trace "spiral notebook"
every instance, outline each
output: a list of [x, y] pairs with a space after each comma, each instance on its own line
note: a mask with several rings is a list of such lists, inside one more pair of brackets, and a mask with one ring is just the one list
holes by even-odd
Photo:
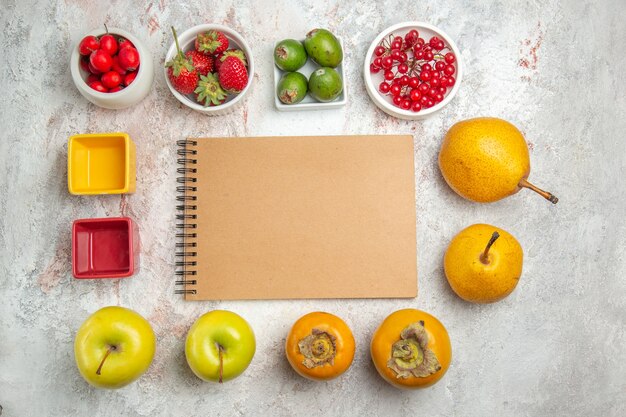
[[243, 138], [204, 138], [179, 141], [178, 216], [178, 291], [188, 300], [337, 298], [408, 298], [417, 296], [417, 266], [414, 155], [412, 136], [372, 136], [259, 137]]

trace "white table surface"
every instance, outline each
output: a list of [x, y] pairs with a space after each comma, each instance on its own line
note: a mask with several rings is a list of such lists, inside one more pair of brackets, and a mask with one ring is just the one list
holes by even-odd
[[[626, 416], [626, 325], [625, 202], [626, 60], [626, 4], [623, 0], [539, 1], [365, 1], [196, 1], [71, 1], [57, 2], [8, 0], [3, 2], [1, 44], [0, 179], [0, 403], [6, 416], [334, 415], [521, 416]], [[361, 300], [221, 302], [183, 302], [174, 292], [176, 140], [189, 136], [352, 134], [412, 133], [415, 141], [420, 296], [413, 300]], [[456, 99], [440, 113], [422, 122], [399, 121], [385, 115], [369, 102], [360, 73], [367, 46], [380, 30], [402, 20], [423, 20], [444, 28], [458, 43], [467, 69]], [[443, 134], [457, 120], [486, 115], [510, 119], [524, 132], [531, 147], [532, 179], [561, 198], [556, 207], [527, 190], [495, 204], [481, 205], [462, 200], [445, 185], [435, 161]], [[242, 108], [227, 116], [211, 118], [182, 107], [168, 91], [160, 67], [171, 40], [169, 25], [182, 29], [205, 22], [224, 23], [243, 33], [253, 49], [257, 65], [253, 90]], [[109, 111], [92, 106], [74, 89], [68, 69], [70, 51], [85, 33], [104, 23], [127, 29], [148, 43], [157, 66], [153, 91], [142, 103], [124, 111]], [[343, 37], [350, 97], [347, 107], [335, 111], [278, 113], [273, 106], [271, 45], [279, 38], [298, 38], [314, 27], [326, 27]], [[82, 321], [95, 310], [108, 304], [134, 308], [151, 322], [158, 337], [157, 354], [149, 371], [138, 382], [118, 391], [97, 390], [84, 383], [74, 364], [73, 338]], [[448, 328], [453, 343], [453, 362], [445, 378], [432, 388], [416, 392], [397, 391], [379, 378], [369, 359], [368, 344], [374, 328], [392, 311], [410, 306], [437, 315]], [[515, 234], [525, 250], [524, 272], [517, 290], [505, 301], [486, 306], [465, 304], [451, 292], [443, 274], [441, 258], [452, 235], [475, 222], [493, 223]], [[243, 376], [222, 386], [200, 382], [188, 369], [182, 349], [186, 331], [197, 316], [216, 307], [234, 310], [249, 320], [258, 337], [257, 355]], [[132, 196], [80, 197], [68, 195], [66, 179], [67, 138], [74, 133], [128, 131], [137, 146], [137, 192]], [[71, 278], [70, 229], [73, 219], [127, 215], [139, 221], [143, 248], [140, 274], [125, 280], [78, 281]], [[345, 376], [327, 383], [312, 383], [294, 374], [281, 350], [287, 330], [298, 317], [315, 309], [337, 313], [352, 326], [358, 345], [354, 364]]]

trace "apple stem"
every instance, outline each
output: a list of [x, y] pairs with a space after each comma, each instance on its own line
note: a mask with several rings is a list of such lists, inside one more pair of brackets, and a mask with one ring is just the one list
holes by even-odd
[[218, 345], [219, 365], [219, 381], [218, 381], [220, 384], [223, 383], [223, 348], [219, 343]]
[[494, 243], [500, 236], [500, 234], [496, 231], [494, 231], [483, 253], [481, 254], [480, 259], [483, 264], [489, 264], [488, 255], [488, 253], [491, 247]]
[[96, 372], [97, 375], [101, 375], [101, 370], [103, 366], [105, 361], [109, 355], [112, 351], [116, 350], [116, 346], [109, 346], [109, 347], [102, 360]]
[[540, 195], [554, 204], [558, 203], [558, 198], [552, 194], [541, 189], [537, 187], [528, 181], [524, 178], [522, 178], [519, 183], [519, 187], [527, 188], [532, 190]]

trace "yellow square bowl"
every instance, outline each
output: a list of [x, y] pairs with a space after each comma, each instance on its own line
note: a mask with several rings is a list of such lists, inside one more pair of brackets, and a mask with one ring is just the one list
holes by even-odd
[[98, 133], [96, 134], [85, 134], [70, 136], [68, 144], [68, 189], [71, 194], [80, 195], [115, 194], [134, 193], [136, 183], [136, 151], [134, 143], [126, 133]]

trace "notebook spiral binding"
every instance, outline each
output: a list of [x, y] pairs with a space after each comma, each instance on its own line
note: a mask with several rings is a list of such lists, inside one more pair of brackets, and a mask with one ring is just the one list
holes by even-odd
[[194, 221], [198, 218], [196, 213], [197, 207], [193, 202], [197, 200], [197, 196], [188, 194], [198, 191], [194, 183], [198, 181], [194, 175], [198, 171], [195, 167], [197, 161], [194, 156], [198, 151], [190, 148], [198, 144], [195, 140], [186, 139], [177, 141], [178, 148], [177, 153], [178, 157], [177, 163], [182, 166], [177, 169], [177, 173], [181, 175], [177, 179], [178, 186], [176, 187], [177, 195], [176, 200], [181, 203], [175, 207], [180, 212], [176, 216], [177, 222], [176, 226], [178, 230], [176, 237], [181, 240], [176, 243], [176, 265], [177, 269], [175, 273], [177, 277], [175, 284], [182, 287], [175, 290], [175, 294], [196, 294], [196, 290], [192, 287], [197, 283], [196, 279], [197, 253], [193, 248], [198, 247], [195, 241], [197, 225]]

